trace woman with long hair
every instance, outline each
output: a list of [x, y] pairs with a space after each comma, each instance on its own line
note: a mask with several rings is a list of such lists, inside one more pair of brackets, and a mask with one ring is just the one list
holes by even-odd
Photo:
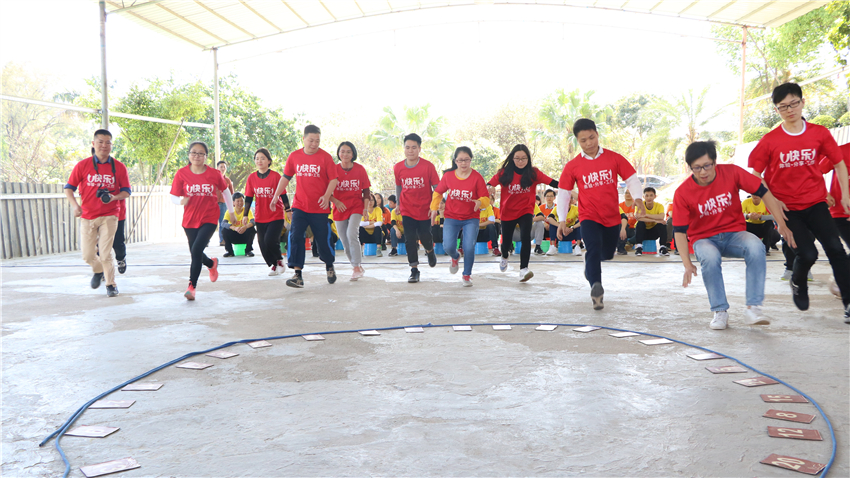
[[[284, 213], [290, 211], [289, 203], [285, 193], [278, 197], [274, 197], [275, 190], [281, 177], [279, 173], [270, 169], [273, 161], [269, 150], [265, 148], [259, 148], [254, 155], [254, 160], [257, 170], [248, 176], [245, 188], [245, 209], [250, 211], [252, 203], [256, 197], [255, 220], [259, 248], [266, 263], [270, 268], [269, 276], [277, 276], [285, 272], [286, 268], [280, 248], [280, 239], [282, 230], [284, 226]], [[270, 210], [269, 205], [272, 201], [282, 206], [275, 211]]]
[[178, 170], [173, 180], [170, 193], [173, 202], [184, 207], [182, 225], [188, 240], [191, 256], [189, 283], [184, 295], [187, 300], [195, 300], [195, 291], [202, 266], [206, 266], [209, 270], [210, 281], [215, 282], [218, 277], [218, 258], [208, 258], [203, 252], [218, 226], [219, 210], [217, 192], [221, 193], [231, 217], [235, 217], [231, 193], [218, 169], [210, 168], [205, 163], [208, 153], [208, 146], [203, 142], [197, 141], [190, 144], [188, 159], [189, 164]]
[[430, 208], [432, 221], [437, 215], [444, 192], [446, 196], [445, 201], [443, 244], [444, 249], [451, 259], [449, 271], [453, 274], [458, 272], [460, 255], [456, 248], [459, 235], [463, 231], [463, 247], [467, 252], [464, 256], [464, 265], [462, 277], [463, 287], [472, 287], [471, 275], [474, 262], [474, 250], [479, 228], [480, 211], [489, 207], [489, 194], [483, 176], [472, 168], [471, 163], [473, 156], [471, 149], [462, 145], [455, 150], [452, 160], [452, 167], [446, 170], [434, 191]]
[[383, 219], [383, 212], [378, 200], [376, 194], [372, 194], [369, 201], [359, 226], [359, 241], [363, 244], [376, 244], [376, 257], [382, 257], [382, 252], [380, 247], [383, 237], [382, 231]]
[[533, 273], [528, 268], [531, 251], [531, 235], [536, 198], [535, 189], [538, 184], [545, 184], [554, 188], [558, 188], [558, 181], [552, 179], [533, 166], [529, 149], [526, 145], [520, 144], [513, 148], [499, 169], [488, 183], [490, 191], [494, 193], [496, 185], [501, 187], [500, 207], [502, 230], [502, 257], [499, 268], [503, 272], [507, 270], [510, 245], [514, 229], [518, 226], [520, 230], [521, 249], [520, 254], [520, 282], [525, 282], [533, 277]]
[[353, 268], [353, 272], [350, 281], [356, 281], [366, 273], [361, 265], [361, 251], [359, 237], [360, 224], [363, 216], [367, 215], [365, 204], [371, 199], [369, 178], [365, 169], [362, 165], [355, 163], [357, 159], [357, 149], [351, 142], [345, 141], [338, 146], [337, 157], [340, 162], [336, 164], [338, 181], [331, 200], [333, 204], [333, 218], [339, 238], [342, 243], [345, 253]]

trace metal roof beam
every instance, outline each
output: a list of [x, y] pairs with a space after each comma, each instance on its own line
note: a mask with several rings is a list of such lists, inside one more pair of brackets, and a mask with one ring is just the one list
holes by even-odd
[[228, 41], [218, 36], [197, 24], [178, 14], [172, 10], [162, 5], [158, 4], [157, 6], [165, 11], [189, 24], [194, 27], [214, 38], [226, 44]]
[[305, 26], [310, 26], [309, 22], [308, 22], [299, 14], [295, 11], [293, 7], [289, 5], [289, 4], [286, 0], [282, 0], [282, 2], [297, 18], [303, 22]]
[[[184, 36], [169, 30], [162, 27], [158, 24], [134, 12], [130, 11], [128, 14], [133, 16], [137, 18], [142, 21], [147, 23], [169, 35], [172, 35], [196, 46], [202, 49], [206, 49], [206, 46], [199, 43]], [[107, 1], [109, 4], [120, 8], [120, 6], [112, 1]], [[109, 13], [114, 13], [119, 10], [115, 10]]]
[[745, 19], [772, 5], [775, 1], [775, 0], [767, 2], [764, 2], [764, 4], [752, 11], [741, 17], [736, 20], [736, 22], [741, 22]]
[[108, 14], [117, 13], [122, 13], [133, 10], [153, 5], [167, 0], [150, 0], [150, 1], [143, 3], [132, 5], [128, 7], [120, 7], [115, 10], [108, 12]]
[[256, 35], [246, 30], [223, 16], [207, 6], [198, 0], [194, 0], [196, 4], [197, 4], [203, 8], [223, 21], [229, 24], [252, 38], [256, 38]]
[[[261, 19], [267, 23], [280, 33], [283, 33], [283, 30], [253, 8], [244, 0], [239, 0], [242, 5]], [[222, 46], [227, 46], [226, 44]]]
[[334, 21], [338, 21], [337, 20], [336, 16], [332, 13], [325, 3], [325, 2], [320, 0], [319, 2], [320, 4], [327, 12], [333, 19]]

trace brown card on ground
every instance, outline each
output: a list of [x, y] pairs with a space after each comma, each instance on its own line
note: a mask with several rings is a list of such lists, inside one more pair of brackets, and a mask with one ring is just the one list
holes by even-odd
[[737, 365], [727, 365], [729, 366], [711, 367], [706, 367], [706, 371], [707, 370], [714, 374], [733, 373], [743, 373], [748, 372], [748, 369]]
[[81, 467], [80, 470], [87, 478], [91, 478], [113, 473], [139, 468], [141, 467], [134, 458], [123, 458], [125, 459], [115, 460], [98, 464]]
[[778, 382], [772, 379], [765, 377], [759, 376], [735, 381], [733, 382], [749, 387], [753, 387], [773, 384], [777, 384]]
[[456, 331], [472, 331], [472, 327], [470, 326], [465, 325], [462, 325], [458, 326], [452, 326], [453, 330]]
[[155, 391], [160, 389], [164, 385], [161, 383], [134, 383], [126, 386], [121, 389], [121, 391]]
[[221, 359], [225, 359], [237, 356], [240, 354], [232, 352], [224, 351], [215, 351], [206, 354], [204, 355], [208, 356]]
[[700, 354], [694, 354], [688, 355], [688, 357], [699, 361], [706, 360], [721, 359], [727, 357], [714, 353], [702, 353]]
[[820, 473], [820, 472], [827, 465], [793, 457], [774, 454], [772, 454], [760, 462], [761, 463], [784, 468], [803, 473], [813, 475]]
[[363, 336], [379, 336], [382, 334], [376, 330], [365, 330], [363, 331], [359, 331], [359, 333]]
[[788, 427], [776, 427], [768, 426], [768, 433], [770, 437], [787, 438], [806, 440], [822, 441], [823, 439], [818, 430]]
[[511, 325], [494, 325], [492, 326], [493, 330], [512, 330], [512, 329]]
[[787, 395], [765, 394], [760, 395], [764, 402], [777, 403], [809, 403], [809, 401], [804, 397], [800, 395]]
[[656, 339], [640, 340], [639, 342], [644, 344], [647, 345], [652, 345], [669, 344], [674, 343], [674, 342], [665, 338], [659, 338], [661, 339]]
[[322, 336], [318, 334], [307, 334], [309, 335], [305, 335], [301, 336], [306, 340], [309, 341], [321, 341], [326, 339]]
[[578, 332], [586, 333], [601, 329], [601, 327], [593, 326], [585, 326], [574, 329], [572, 330]]
[[812, 415], [795, 412], [770, 409], [762, 416], [764, 417], [801, 423], [811, 423], [814, 419], [816, 415]]
[[536, 326], [535, 330], [542, 331], [552, 331], [556, 329], [558, 325], [541, 325], [537, 327]]
[[405, 327], [404, 329], [406, 333], [422, 333], [424, 332], [424, 328], [420, 327]]
[[213, 364], [202, 363], [196, 362], [185, 362], [175, 367], [180, 368], [198, 370], [202, 370], [213, 366]]
[[616, 338], [620, 338], [636, 336], [642, 335], [641, 334], [633, 332], [618, 332], [609, 334], [611, 336]]
[[124, 409], [128, 408], [134, 404], [136, 400], [123, 400], [119, 401], [113, 400], [98, 400], [88, 407], [91, 409]]
[[94, 438], [103, 438], [119, 430], [117, 427], [93, 426], [88, 426], [84, 425], [76, 428], [65, 433], [65, 436], [87, 437]]
[[259, 341], [250, 342], [246, 343], [253, 348], [259, 348], [270, 347], [273, 345], [269, 342], [264, 340]]

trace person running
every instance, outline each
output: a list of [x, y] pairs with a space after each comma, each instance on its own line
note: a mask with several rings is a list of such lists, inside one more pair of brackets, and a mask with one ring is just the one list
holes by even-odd
[[[835, 281], [842, 295], [845, 322], [850, 324], [850, 260], [842, 246], [840, 237], [826, 201], [827, 192], [824, 179], [816, 163], [825, 155], [833, 165], [841, 193], [840, 206], [845, 213], [850, 214], [850, 197], [848, 193], [848, 171], [837, 143], [828, 130], [822, 126], [805, 122], [801, 112], [805, 103], [800, 86], [794, 83], [786, 83], [776, 87], [772, 93], [772, 101], [783, 122], [760, 140], [749, 156], [749, 165], [765, 183], [782, 205], [787, 217], [787, 224], [796, 242], [796, 252], [790, 284], [794, 303], [799, 310], [807, 310], [809, 306], [807, 275], [817, 258], [818, 252], [813, 239], [820, 241], [832, 267]], [[768, 206], [775, 218], [780, 211]]]
[[[286, 268], [280, 248], [280, 239], [285, 220], [284, 213], [290, 211], [287, 197], [284, 192], [279, 195], [275, 194], [275, 190], [281, 178], [280, 174], [270, 169], [273, 161], [269, 150], [265, 148], [260, 148], [255, 152], [254, 160], [257, 170], [249, 175], [246, 181], [245, 192], [245, 208], [250, 211], [256, 197], [256, 204], [254, 212], [254, 219], [257, 231], [257, 241], [264, 260], [270, 268], [269, 276], [277, 276], [285, 272]], [[272, 203], [282, 207], [272, 211], [269, 207]], [[247, 217], [243, 217], [243, 226], [248, 224]]]
[[189, 284], [184, 295], [187, 300], [195, 300], [196, 288], [202, 265], [208, 267], [210, 281], [215, 282], [218, 277], [218, 258], [208, 258], [203, 252], [218, 226], [219, 211], [217, 193], [222, 192], [230, 217], [235, 217], [231, 193], [219, 171], [206, 165], [205, 161], [208, 154], [208, 147], [205, 142], [195, 141], [189, 145], [189, 164], [178, 170], [173, 180], [171, 190], [172, 202], [184, 206], [182, 225], [188, 240], [191, 257]]
[[532, 278], [534, 274], [528, 268], [531, 251], [531, 237], [536, 201], [535, 187], [539, 184], [545, 184], [558, 189], [559, 182], [549, 177], [533, 166], [530, 151], [526, 145], [518, 144], [511, 151], [496, 173], [488, 182], [490, 192], [494, 193], [496, 185], [501, 187], [500, 207], [502, 230], [502, 241], [500, 269], [504, 273], [508, 267], [508, 257], [512, 248], [510, 243], [516, 227], [519, 226], [521, 246], [519, 282], [525, 282]]
[[[621, 177], [634, 198], [641, 198], [641, 186], [634, 168], [622, 155], [600, 147], [596, 125], [592, 120], [583, 118], [574, 122], [573, 131], [582, 151], [565, 165], [560, 178], [560, 186], [557, 202], [558, 210], [568, 211], [573, 187], [578, 184], [578, 207], [582, 239], [586, 247], [585, 260], [585, 277], [591, 286], [591, 297], [594, 310], [600, 310], [604, 307], [603, 300], [604, 290], [601, 280], [601, 261], [612, 259], [617, 247], [621, 228], [617, 184], [617, 176]], [[563, 215], [559, 221], [558, 239], [563, 240], [568, 234], [567, 215]], [[642, 199], [635, 199], [635, 217], [646, 213]]]
[[403, 138], [405, 160], [398, 163], [394, 166], [397, 204], [401, 213], [408, 259], [411, 272], [407, 282], [412, 283], [419, 283], [420, 277], [418, 254], [418, 244], [420, 240], [426, 253], [430, 267], [435, 267], [437, 262], [436, 254], [433, 249], [433, 240], [430, 229], [431, 225], [429, 210], [432, 192], [440, 180], [432, 163], [420, 157], [422, 137], [414, 133]]
[[437, 216], [443, 193], [446, 193], [443, 234], [443, 247], [451, 259], [449, 270], [453, 275], [458, 272], [460, 255], [456, 248], [459, 235], [463, 231], [463, 247], [467, 252], [464, 256], [464, 265], [462, 277], [463, 287], [472, 287], [471, 275], [475, 254], [475, 245], [478, 235], [481, 210], [489, 207], [489, 194], [483, 177], [471, 167], [473, 153], [469, 147], [461, 146], [455, 150], [452, 160], [452, 167], [444, 172], [439, 183], [434, 191], [430, 207], [432, 219]]
[[371, 200], [370, 183], [367, 171], [362, 165], [355, 163], [357, 159], [357, 150], [353, 143], [346, 141], [338, 145], [337, 156], [340, 162], [336, 166], [336, 171], [339, 181], [331, 199], [334, 205], [333, 212], [333, 217], [339, 238], [342, 243], [346, 255], [353, 268], [353, 272], [350, 281], [356, 281], [366, 273], [361, 264], [362, 257], [359, 236], [360, 223], [366, 214], [365, 202]]
[[[677, 189], [674, 196], [674, 233], [677, 250], [687, 251], [691, 242], [701, 270], [711, 309], [715, 313], [709, 328], [721, 331], [727, 327], [729, 305], [727, 301], [721, 268], [722, 257], [744, 258], [746, 265], [746, 313], [748, 325], [767, 325], [771, 322], [762, 315], [761, 307], [764, 299], [766, 260], [763, 242], [748, 230], [742, 212], [739, 190], [762, 197], [768, 209], [780, 212], [774, 216], [781, 234], [793, 247], [794, 239], [785, 222], [781, 207], [759, 178], [738, 166], [730, 164], [716, 164], [716, 145], [713, 141], [692, 143], [687, 148], [685, 154], [686, 163], [693, 172]], [[688, 287], [693, 277], [697, 275], [697, 268], [691, 261], [689, 253], [680, 254], [685, 269], [682, 287]]]
[[[304, 288], [302, 272], [305, 260], [305, 235], [307, 227], [310, 227], [317, 246], [321, 261], [325, 263], [327, 280], [331, 285], [337, 281], [334, 266], [334, 247], [330, 244], [331, 228], [328, 219], [330, 199], [338, 183], [336, 166], [330, 154], [319, 148], [321, 132], [316, 125], [307, 125], [302, 140], [304, 148], [291, 152], [285, 164], [284, 173], [279, 182], [274, 196], [282, 195], [292, 178], [296, 177], [296, 189], [292, 205], [292, 213], [288, 260], [290, 266], [294, 271], [294, 276], [286, 281], [287, 286], [295, 288]], [[276, 210], [277, 204], [272, 202], [269, 206], [272, 211]]]

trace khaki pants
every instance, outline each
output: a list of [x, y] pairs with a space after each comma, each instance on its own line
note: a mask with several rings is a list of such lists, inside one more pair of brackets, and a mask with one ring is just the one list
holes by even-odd
[[106, 285], [115, 285], [115, 274], [113, 262], [113, 253], [112, 246], [118, 223], [118, 217], [113, 215], [95, 218], [91, 220], [81, 219], [81, 248], [84, 261], [91, 266], [94, 273], [104, 273]]

